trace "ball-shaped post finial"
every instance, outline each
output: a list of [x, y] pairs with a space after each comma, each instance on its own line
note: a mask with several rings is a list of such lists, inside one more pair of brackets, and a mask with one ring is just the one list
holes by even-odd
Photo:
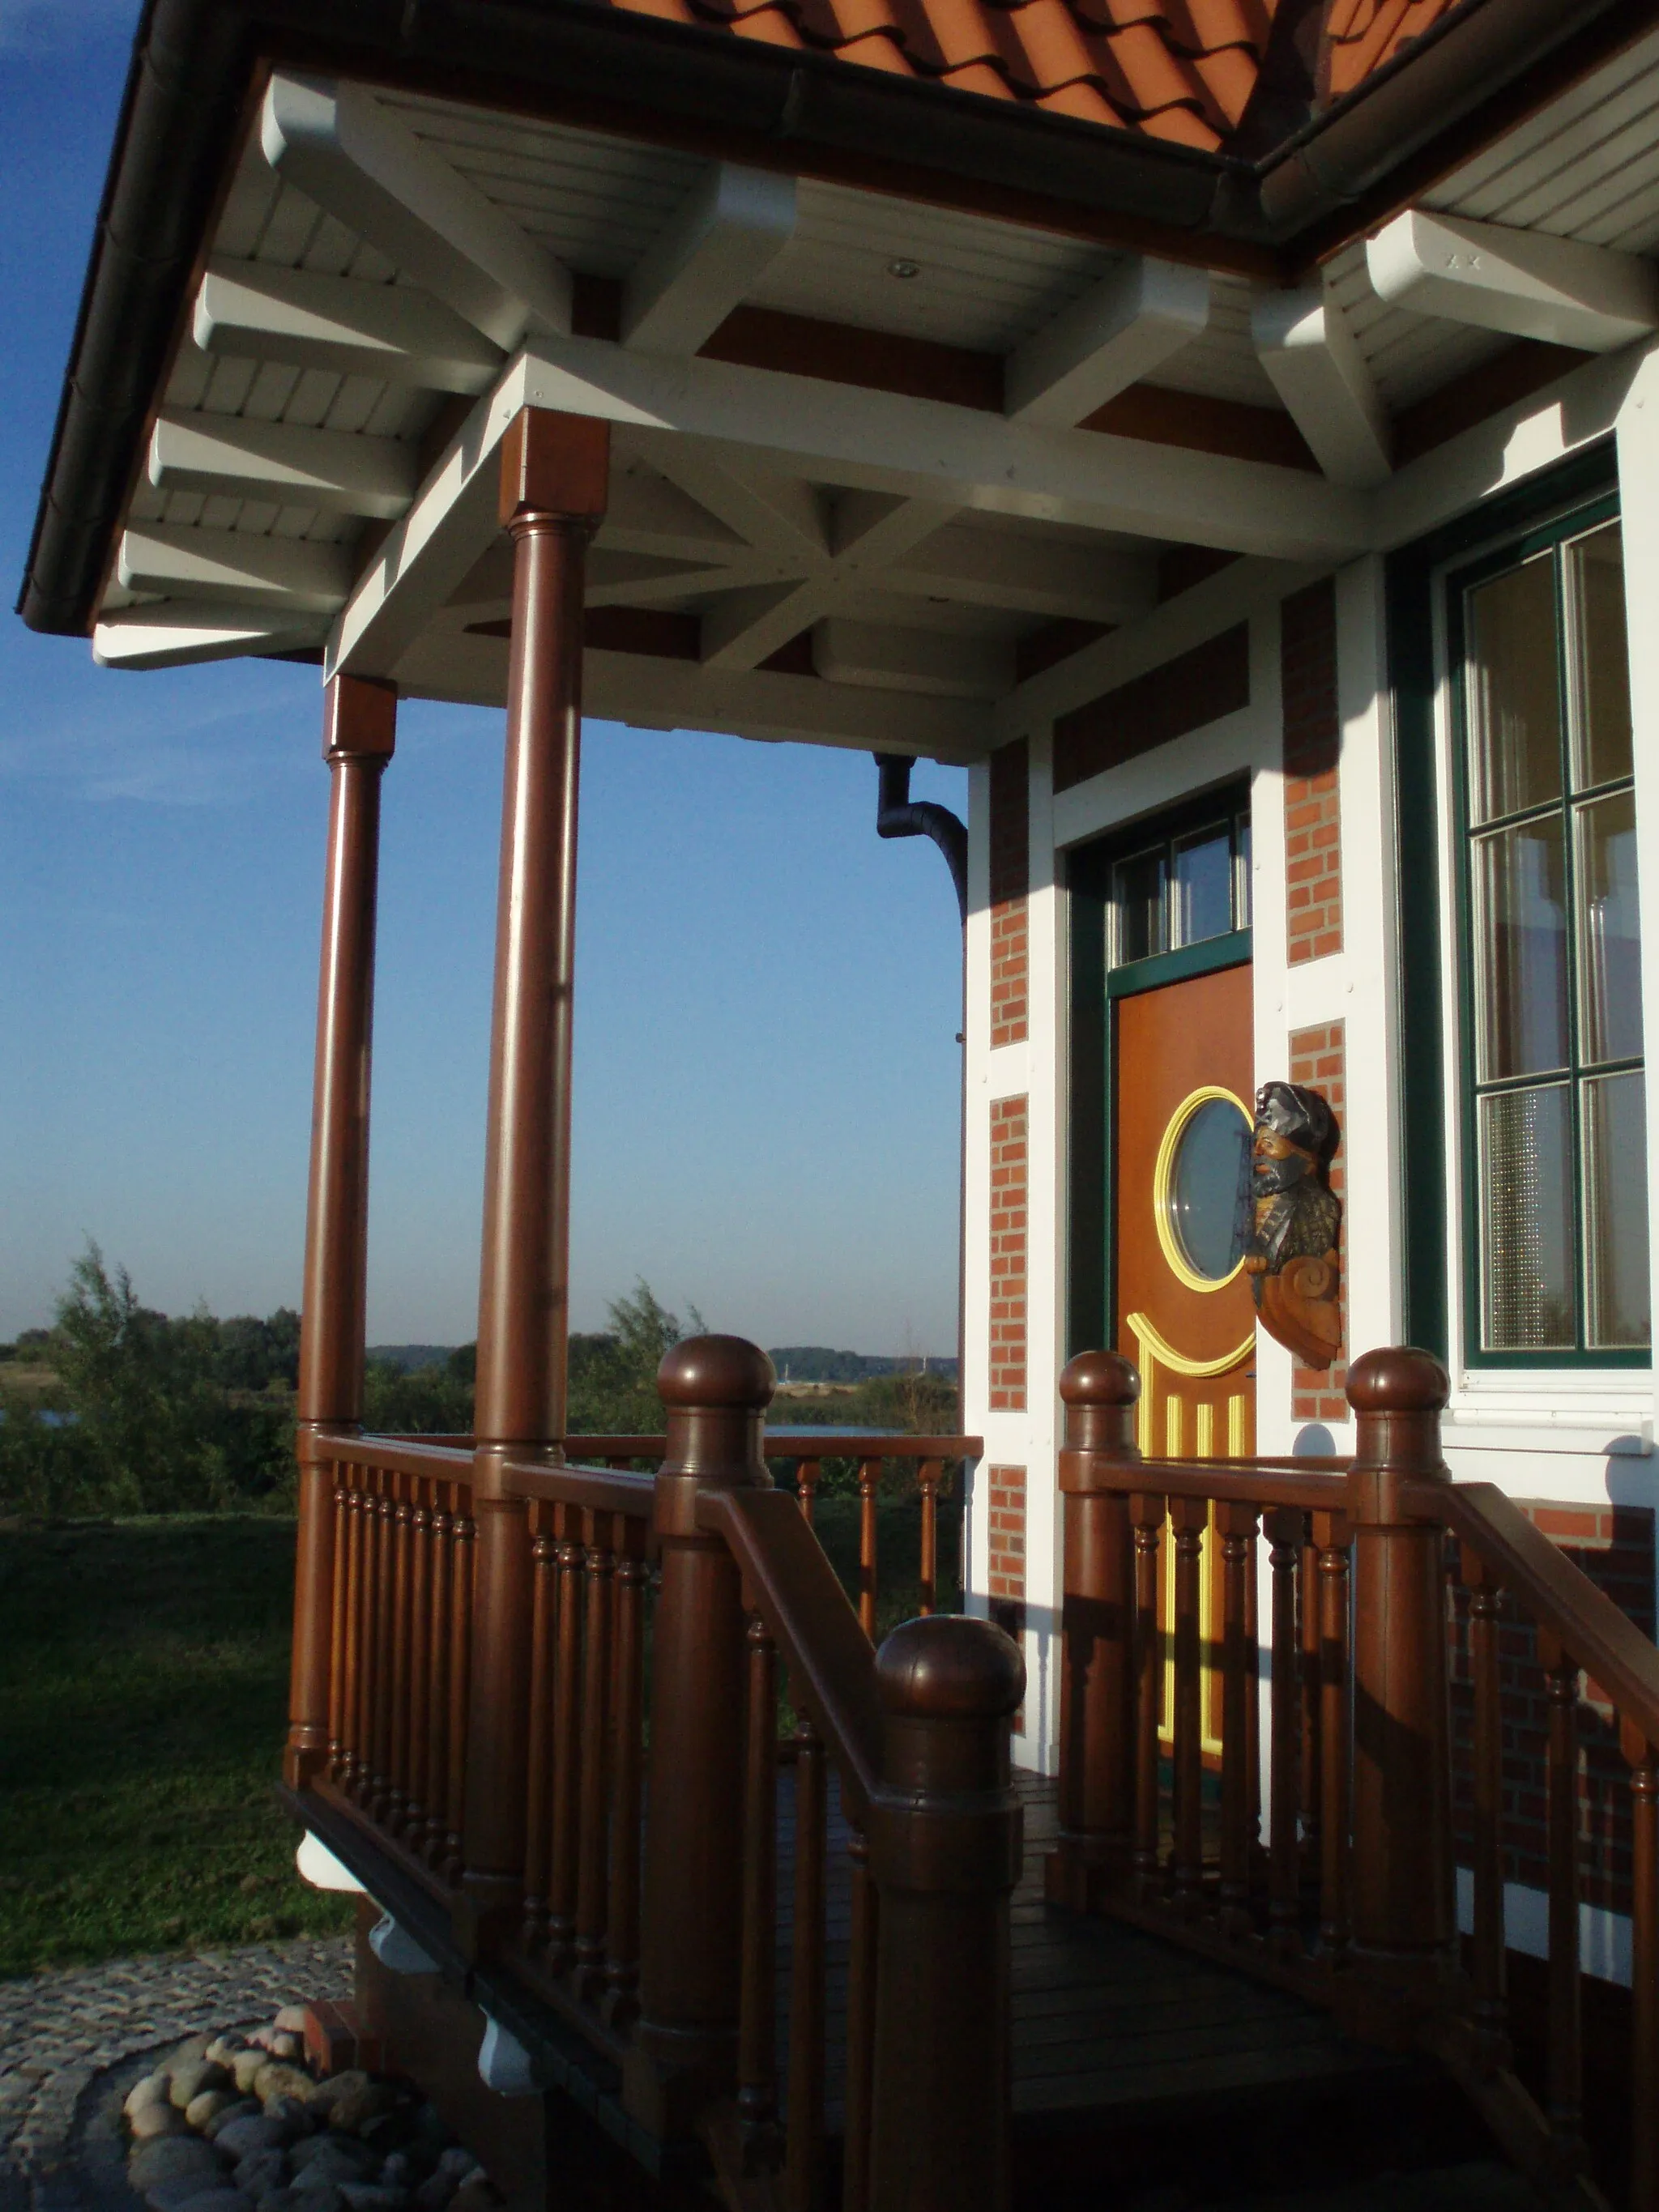
[[1371, 1350], [1355, 1361], [1349, 1370], [1346, 1387], [1349, 1402], [1357, 1414], [1401, 1415], [1438, 1414], [1449, 1402], [1451, 1384], [1446, 1369], [1433, 1353], [1413, 1346], [1390, 1346]]
[[1137, 1402], [1140, 1394], [1140, 1380], [1133, 1363], [1114, 1352], [1103, 1350], [1081, 1352], [1071, 1359], [1062, 1371], [1059, 1382], [1060, 1396], [1066, 1406], [1128, 1407]]
[[703, 1408], [748, 1413], [763, 1409], [769, 1404], [777, 1379], [770, 1357], [750, 1341], [734, 1335], [709, 1334], [681, 1340], [665, 1353], [658, 1369], [657, 1391], [669, 1409]]
[[994, 1622], [964, 1616], [941, 1615], [905, 1622], [889, 1633], [876, 1655], [878, 1688], [884, 1711], [908, 1719], [937, 1720], [1000, 1717], [1017, 1711], [1025, 1692], [1025, 1666], [1018, 1644]]
[[1061, 1490], [1091, 1486], [1090, 1461], [1121, 1461], [1137, 1458], [1135, 1407], [1140, 1395], [1140, 1381], [1133, 1363], [1112, 1351], [1095, 1350], [1077, 1354], [1062, 1370], [1058, 1387], [1065, 1407], [1063, 1449], [1060, 1457]]

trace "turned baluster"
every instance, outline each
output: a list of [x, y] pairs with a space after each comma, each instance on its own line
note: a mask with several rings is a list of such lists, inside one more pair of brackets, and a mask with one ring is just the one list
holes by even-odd
[[1266, 1516], [1271, 1587], [1269, 1805], [1269, 1937], [1274, 1950], [1285, 1958], [1299, 1953], [1299, 1850], [1297, 1814], [1303, 1769], [1297, 1726], [1301, 1717], [1301, 1686], [1298, 1678], [1299, 1639], [1297, 1613], [1297, 1576], [1304, 1553], [1304, 1515], [1295, 1509], [1273, 1508]]
[[349, 1592], [349, 1470], [337, 1462], [333, 1466], [332, 1534], [331, 1556], [330, 1639], [327, 1692], [327, 1773], [337, 1780], [342, 1763], [348, 1680], [347, 1653]]
[[602, 1988], [607, 1917], [610, 1695], [611, 1672], [611, 1601], [614, 1556], [611, 1548], [611, 1515], [596, 1511], [585, 1516], [585, 1648], [583, 1663], [579, 1865], [575, 1954], [580, 1993], [592, 1999]]
[[955, 1616], [905, 1623], [884, 1639], [875, 1662], [883, 1715], [881, 1782], [868, 1810], [869, 1866], [879, 1895], [870, 2201], [876, 2212], [991, 2212], [1009, 2203], [1012, 2186], [1012, 2003], [1011, 1896], [1022, 1864], [1023, 1815], [1010, 1779], [1010, 1723], [1024, 1692], [1025, 1670], [1018, 1645], [991, 1622]]
[[1298, 1621], [1298, 1725], [1300, 1752], [1301, 1864], [1311, 1881], [1317, 1881], [1322, 1863], [1322, 1830], [1323, 1792], [1321, 1701], [1320, 1552], [1316, 1543], [1309, 1540], [1301, 1548], [1297, 1582]]
[[355, 1630], [353, 1749], [349, 1784], [356, 1801], [367, 1811], [371, 1800], [374, 1665], [378, 1617], [379, 1557], [378, 1477], [369, 1469], [359, 1469], [357, 1508], [360, 1569], [357, 1577]]
[[407, 1478], [398, 1477], [392, 1522], [393, 1620], [390, 1699], [390, 1746], [385, 1823], [390, 1833], [401, 1835], [407, 1819], [413, 1629], [412, 1602], [413, 1508], [410, 1494], [412, 1485]]
[[1248, 1930], [1251, 1852], [1256, 1839], [1256, 1760], [1255, 1734], [1249, 1724], [1255, 1671], [1249, 1609], [1259, 1514], [1255, 1506], [1224, 1503], [1216, 1509], [1216, 1528], [1221, 1552], [1223, 1594], [1222, 1674], [1222, 1827], [1219, 1890], [1222, 1925], [1228, 1933], [1242, 1934]]
[[801, 1512], [809, 1527], [814, 1524], [816, 1495], [822, 1474], [822, 1462], [813, 1459], [799, 1462], [796, 1470], [797, 1495]]
[[752, 1615], [747, 1632], [747, 1695], [743, 1857], [743, 1942], [739, 2012], [738, 2112], [745, 2137], [751, 2141], [775, 2121], [777, 2106], [775, 2029], [777, 1655], [761, 1616]]
[[376, 1825], [386, 1826], [392, 1792], [393, 1689], [396, 1613], [396, 1565], [395, 1528], [398, 1502], [395, 1475], [384, 1474], [376, 1510], [377, 1571], [374, 1626], [373, 1739], [370, 1814]]
[[1202, 1771], [1201, 1575], [1202, 1543], [1208, 1521], [1208, 1502], [1201, 1498], [1174, 1498], [1170, 1508], [1175, 1542], [1174, 1643], [1174, 1885], [1177, 1906], [1190, 1917], [1200, 1909], [1203, 1891]]
[[1620, 1727], [1620, 1747], [1632, 1771], [1632, 1913], [1631, 2073], [1631, 2212], [1659, 2212], [1659, 1750], [1641, 1730], [1625, 1722]]
[[425, 1724], [428, 1698], [429, 1634], [432, 1575], [431, 1519], [424, 1481], [416, 1482], [411, 1513], [410, 1631], [407, 1773], [404, 1835], [418, 1850], [424, 1826], [426, 1804], [429, 1791], [429, 1744]]
[[337, 1747], [331, 1759], [331, 1773], [341, 1788], [349, 1788], [360, 1739], [357, 1728], [361, 1674], [362, 1559], [361, 1475], [354, 1466], [342, 1468], [344, 1500], [344, 1531], [338, 1553], [338, 1570], [343, 1601], [343, 1655], [339, 1680], [334, 1686], [338, 1702]]
[[1472, 1785], [1473, 1960], [1474, 2017], [1478, 2027], [1489, 2039], [1493, 2063], [1507, 2062], [1503, 1832], [1503, 1732], [1499, 1656], [1500, 1585], [1476, 1553], [1465, 1545], [1461, 1553], [1461, 1575], [1468, 1594], [1468, 1648], [1473, 1698]]
[[1556, 2155], [1565, 2166], [1582, 2163], [1582, 2042], [1579, 1907], [1581, 1886], [1578, 1842], [1578, 1666], [1554, 1638], [1540, 1631], [1538, 1640], [1547, 1701], [1548, 2029], [1546, 2110]]
[[1350, 1780], [1348, 1686], [1351, 1613], [1349, 1531], [1345, 1516], [1320, 1510], [1310, 1516], [1318, 1559], [1319, 1695], [1317, 1725], [1321, 1741], [1319, 1770], [1322, 1789], [1319, 1826], [1320, 1857], [1320, 1942], [1328, 1965], [1335, 1963], [1349, 1939], [1349, 1799]]
[[937, 1553], [938, 1500], [944, 1464], [940, 1460], [924, 1460], [917, 1471], [921, 1500], [920, 1585], [919, 1614], [923, 1617], [932, 1616], [937, 1607]]
[[550, 1861], [548, 1890], [548, 1945], [550, 1964], [562, 1972], [574, 1959], [580, 1854], [582, 1671], [584, 1553], [579, 1508], [562, 1504], [556, 1508], [559, 1528], [556, 1562], [558, 1573], [557, 1642], [553, 1692], [553, 1769]]
[[1118, 1878], [1129, 1859], [1134, 1811], [1133, 1543], [1124, 1473], [1141, 1459], [1134, 1437], [1134, 1407], [1140, 1385], [1131, 1364], [1109, 1352], [1074, 1357], [1060, 1376], [1059, 1389], [1065, 1407], [1065, 1441], [1059, 1460], [1059, 1486], [1063, 1502], [1063, 1575], [1058, 1813], [1060, 1839], [1046, 1870], [1048, 1894], [1081, 1909], [1088, 1905], [1092, 1886]]
[[794, 1872], [784, 2202], [788, 2212], [814, 2212], [823, 2154], [824, 2116], [826, 1943], [824, 1922], [827, 1795], [823, 1746], [809, 1714], [801, 1710], [794, 1735]]
[[544, 1522], [550, 1509], [538, 1505], [532, 1509], [532, 1613], [524, 1911], [521, 1934], [525, 1946], [533, 1948], [546, 1941], [553, 1757], [552, 1701], [556, 1601], [556, 1543]]
[[878, 1928], [878, 1898], [870, 1870], [868, 1840], [860, 1830], [850, 1831], [848, 1847], [852, 1866], [846, 2023], [847, 2057], [844, 2133], [842, 2212], [869, 2212]]
[[451, 1701], [447, 1730], [449, 1763], [447, 1802], [449, 1826], [445, 1839], [444, 1872], [450, 1881], [459, 1883], [462, 1869], [461, 1824], [464, 1814], [471, 1674], [471, 1635], [475, 1592], [476, 1524], [471, 1512], [471, 1493], [458, 1489], [458, 1510], [454, 1516], [451, 1655], [448, 1673]]
[[1353, 1771], [1352, 1783], [1351, 1942], [1368, 1986], [1400, 2006], [1404, 2019], [1444, 2002], [1458, 1964], [1450, 1796], [1449, 1714], [1443, 1531], [1437, 1522], [1417, 1518], [1407, 1499], [1449, 1483], [1439, 1444], [1439, 1415], [1450, 1391], [1445, 1370], [1427, 1352], [1396, 1347], [1367, 1353], [1350, 1369], [1347, 1394], [1357, 1415], [1356, 1455], [1346, 1486], [1352, 1540]]
[[860, 1504], [860, 1620], [866, 1634], [873, 1643], [877, 1624], [878, 1588], [878, 1504], [882, 1462], [878, 1460], [866, 1460], [860, 1462], [858, 1474]]
[[451, 1510], [453, 1485], [436, 1486], [432, 1521], [433, 1571], [428, 1632], [429, 1652], [427, 1711], [428, 1799], [421, 1847], [429, 1864], [441, 1867], [449, 1823], [449, 1768], [448, 1733], [451, 1619], [453, 1599], [454, 1517]]
[[1134, 1831], [1133, 1863], [1137, 1883], [1143, 1895], [1150, 1897], [1160, 1887], [1160, 1742], [1165, 1674], [1163, 1633], [1160, 1620], [1163, 1548], [1169, 1501], [1161, 1494], [1135, 1492], [1129, 1500], [1134, 1547], [1133, 1692], [1134, 1698]]
[[642, 1521], [622, 1520], [615, 1572], [612, 1709], [614, 1748], [609, 1885], [609, 1923], [605, 1972], [605, 2018], [613, 2027], [627, 2028], [636, 2014], [639, 1966], [640, 1879], [644, 1666], [644, 1596], [649, 1573], [643, 1554], [646, 1529]]

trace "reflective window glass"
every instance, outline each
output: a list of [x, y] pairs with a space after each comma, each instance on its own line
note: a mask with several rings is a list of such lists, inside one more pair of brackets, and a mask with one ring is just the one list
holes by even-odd
[[1475, 945], [1479, 1014], [1479, 1076], [1484, 1081], [1564, 1068], [1569, 1062], [1565, 886], [1561, 818], [1555, 814], [1483, 837], [1475, 847]]
[[1582, 805], [1576, 812], [1578, 836], [1577, 884], [1582, 1060], [1588, 1065], [1636, 1057], [1642, 1052], [1641, 975], [1634, 793], [1629, 789]]
[[1168, 949], [1165, 922], [1166, 848], [1161, 846], [1116, 863], [1113, 872], [1113, 902], [1115, 917], [1115, 962], [1120, 964], [1159, 954]]
[[1576, 788], [1586, 788], [1630, 775], [1632, 770], [1632, 731], [1629, 684], [1621, 526], [1613, 521], [1570, 544], [1565, 550], [1567, 586], [1572, 617], [1575, 709], [1574, 777]]
[[1194, 1273], [1218, 1282], [1231, 1273], [1242, 1257], [1249, 1226], [1247, 1169], [1252, 1139], [1251, 1125], [1230, 1099], [1211, 1097], [1194, 1109], [1178, 1137], [1170, 1168], [1166, 1205], [1176, 1246]]
[[1173, 878], [1173, 945], [1179, 947], [1225, 934], [1233, 927], [1233, 870], [1230, 825], [1223, 822], [1175, 841]]
[[1571, 1350], [1575, 1343], [1572, 1139], [1570, 1091], [1565, 1084], [1489, 1094], [1479, 1103], [1482, 1231], [1483, 1346], [1488, 1351]]
[[1466, 674], [1474, 818], [1477, 823], [1497, 819], [1558, 798], [1562, 792], [1554, 563], [1541, 556], [1469, 590], [1466, 597]]
[[1645, 1347], [1651, 1343], [1644, 1079], [1639, 1070], [1593, 1079], [1583, 1086], [1588, 1342], [1592, 1348]]
[[1236, 871], [1235, 927], [1243, 929], [1251, 926], [1253, 908], [1252, 854], [1251, 817], [1246, 812], [1239, 817], [1236, 825]]

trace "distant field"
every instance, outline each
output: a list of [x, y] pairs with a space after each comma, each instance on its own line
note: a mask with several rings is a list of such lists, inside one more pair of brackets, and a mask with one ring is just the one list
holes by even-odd
[[348, 1902], [309, 1890], [294, 1873], [295, 1834], [273, 1802], [285, 1717], [294, 1541], [291, 1522], [226, 1515], [63, 1526], [0, 1536], [0, 1977], [26, 1973], [40, 1966], [178, 1948], [227, 1945], [347, 1927]]
[[[295, 1834], [272, 1799], [285, 1722], [294, 1546], [291, 1522], [229, 1514], [9, 1529], [0, 1540], [0, 1978], [55, 1966], [154, 1951], [228, 1945], [348, 1927], [349, 1902], [310, 1891], [294, 1872]], [[881, 1632], [916, 1610], [920, 1512], [915, 1498], [884, 1504], [879, 1519]], [[858, 1499], [820, 1498], [818, 1530], [849, 1591], [857, 1588]], [[940, 1609], [956, 1608], [958, 1510], [951, 1500], [940, 1510]]]

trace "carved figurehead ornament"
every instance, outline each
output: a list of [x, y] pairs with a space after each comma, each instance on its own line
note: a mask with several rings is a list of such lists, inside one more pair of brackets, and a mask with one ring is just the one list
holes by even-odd
[[1339, 1261], [1341, 1204], [1328, 1187], [1328, 1169], [1340, 1133], [1329, 1105], [1316, 1091], [1277, 1080], [1265, 1085], [1257, 1091], [1251, 1159], [1252, 1228], [1243, 1261], [1263, 1326], [1309, 1365], [1328, 1370], [1341, 1347]]

